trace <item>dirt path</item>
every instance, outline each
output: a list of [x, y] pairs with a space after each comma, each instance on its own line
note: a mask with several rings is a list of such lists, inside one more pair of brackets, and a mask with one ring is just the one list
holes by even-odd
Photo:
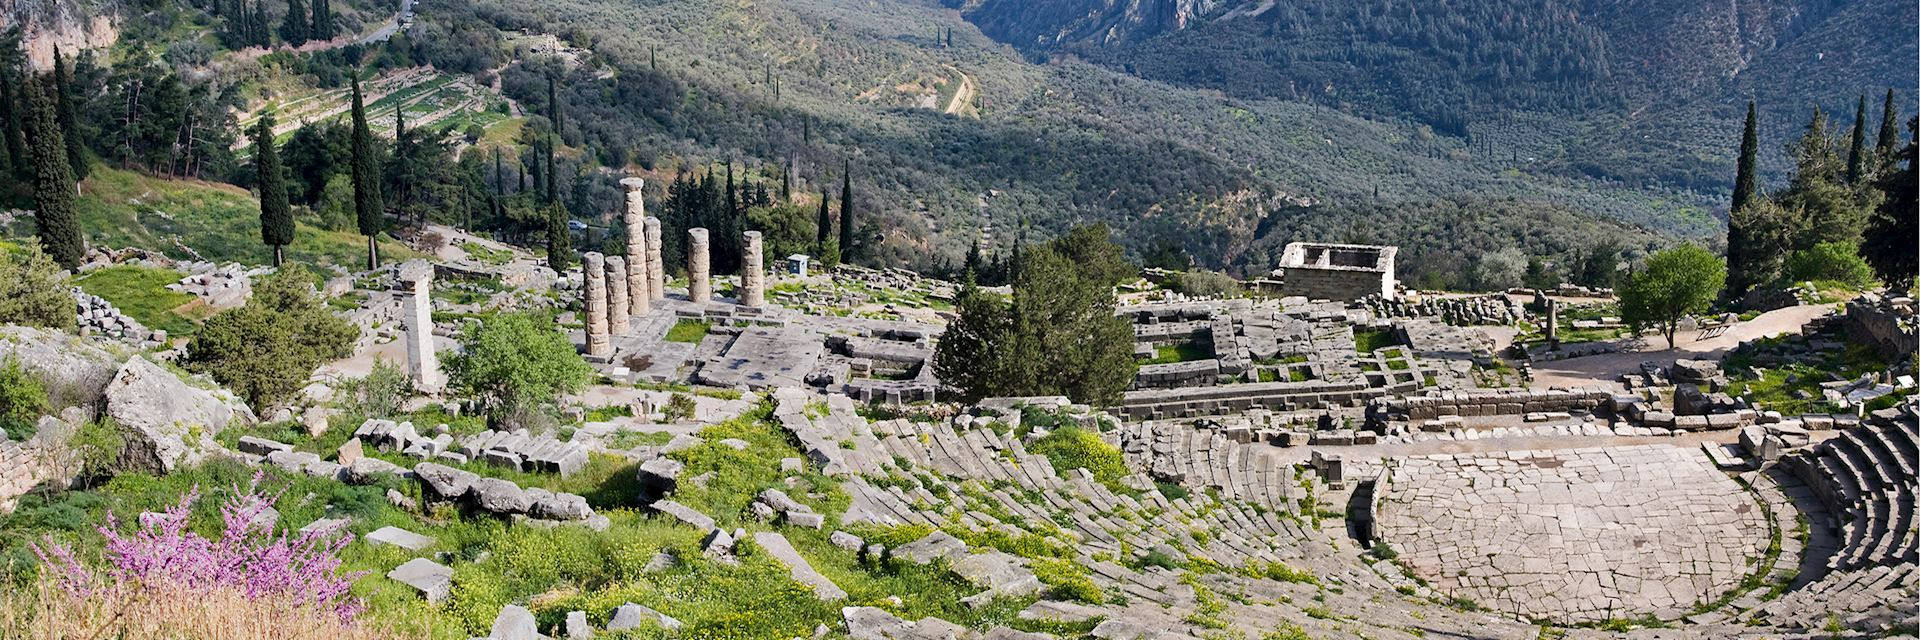
[[[1719, 336], [1705, 340], [1697, 340], [1698, 332], [1682, 332], [1676, 336], [1678, 344], [1672, 349], [1619, 352], [1537, 363], [1533, 367], [1533, 388], [1544, 388], [1556, 386], [1591, 386], [1599, 382], [1618, 389], [1617, 378], [1622, 374], [1638, 371], [1642, 362], [1653, 361], [1665, 366], [1678, 359], [1721, 359], [1732, 348], [1745, 341], [1797, 332], [1806, 322], [1834, 312], [1831, 304], [1790, 306], [1768, 312], [1748, 321], [1737, 323]], [[1665, 346], [1664, 338], [1649, 337], [1649, 346]]]

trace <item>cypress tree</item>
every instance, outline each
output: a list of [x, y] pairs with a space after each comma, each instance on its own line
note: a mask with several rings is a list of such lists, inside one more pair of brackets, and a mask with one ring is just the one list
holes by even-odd
[[816, 252], [824, 253], [826, 243], [831, 236], [833, 222], [830, 216], [829, 207], [829, 193], [823, 188], [820, 194], [820, 200], [816, 223]]
[[333, 19], [331, 12], [329, 0], [314, 0], [311, 26], [309, 30], [311, 38], [319, 40], [331, 40], [335, 34]]
[[549, 203], [557, 202], [557, 187], [558, 177], [556, 172], [555, 149], [557, 141], [551, 137], [545, 143], [545, 168], [543, 172], [545, 176], [545, 200]]
[[546, 234], [547, 240], [548, 266], [558, 273], [564, 273], [570, 264], [572, 251], [567, 223], [567, 211], [559, 202], [551, 202], [548, 207]]
[[52, 87], [43, 88], [30, 76], [22, 89], [28, 102], [32, 164], [35, 171], [34, 190], [35, 212], [38, 236], [46, 252], [54, 261], [70, 271], [78, 269], [84, 257], [85, 248], [75, 209], [75, 184], [66, 154], [62, 131], [58, 125]]
[[547, 76], [547, 83], [550, 118], [552, 122], [553, 130], [556, 135], [560, 133], [563, 127], [562, 110], [557, 98], [557, 79], [552, 73]]
[[88, 175], [89, 169], [83, 141], [79, 132], [71, 86], [71, 76], [65, 65], [63, 56], [59, 48], [54, 48], [54, 66], [53, 70], [56, 113], [57, 121], [63, 132], [64, 150], [75, 182], [82, 180]]
[[383, 224], [383, 207], [379, 181], [380, 171], [375, 153], [373, 137], [367, 122], [363, 99], [356, 75], [352, 81], [352, 100], [351, 175], [358, 228], [362, 234], [367, 236], [368, 248], [368, 269], [377, 269], [379, 265], [377, 238]]
[[1875, 154], [1876, 160], [1881, 167], [1891, 167], [1899, 160], [1896, 156], [1898, 110], [1895, 101], [1895, 93], [1893, 89], [1889, 88], [1886, 93], [1883, 108], [1883, 115], [1878, 133]]
[[280, 28], [282, 39], [290, 45], [297, 47], [303, 44], [309, 39], [311, 22], [310, 16], [303, 0], [288, 0], [288, 11]]
[[406, 125], [404, 118], [404, 105], [397, 105], [394, 120], [395, 147], [392, 167], [393, 173], [393, 193], [397, 213], [404, 219], [408, 212], [412, 192], [414, 168], [412, 164], [413, 159], [412, 147], [408, 139]]
[[261, 116], [254, 131], [256, 181], [259, 188], [261, 232], [262, 242], [272, 247], [275, 267], [284, 265], [284, 247], [294, 241], [295, 227], [285, 183], [285, 174], [278, 156], [273, 134], [274, 118], [270, 111]]
[[1859, 184], [1863, 179], [1866, 168], [1865, 143], [1865, 128], [1866, 106], [1865, 95], [1863, 92], [1858, 99], [1854, 123], [1850, 135], [1849, 154], [1846, 167], [1846, 180], [1848, 184]]
[[28, 157], [29, 153], [23, 133], [24, 123], [24, 102], [19, 94], [16, 76], [12, 68], [0, 66], [0, 130], [0, 137], [4, 137], [4, 144], [9, 167], [15, 176], [27, 176], [31, 167]]
[[855, 220], [850, 175], [851, 177], [850, 160], [843, 162], [843, 182], [841, 194], [839, 229], [840, 251], [843, 261], [851, 263], [860, 255], [854, 236]]
[[499, 147], [493, 148], [494, 186], [494, 196], [503, 195], [504, 191], [504, 180], [503, 167]]
[[1730, 209], [1733, 213], [1740, 211], [1751, 205], [1758, 192], [1756, 169], [1757, 146], [1758, 146], [1756, 104], [1750, 100], [1747, 114], [1737, 164], [1736, 176]]

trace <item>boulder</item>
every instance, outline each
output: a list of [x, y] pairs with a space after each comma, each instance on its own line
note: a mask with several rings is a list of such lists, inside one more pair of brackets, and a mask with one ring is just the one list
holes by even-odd
[[1718, 363], [1708, 360], [1678, 359], [1669, 369], [1669, 376], [1674, 382], [1695, 383], [1704, 383], [1720, 375], [1720, 369]]
[[429, 462], [421, 462], [414, 467], [414, 473], [425, 485], [428, 499], [451, 501], [463, 498], [480, 478], [477, 474], [463, 470]]
[[587, 619], [585, 612], [576, 610], [568, 612], [565, 618], [564, 625], [567, 640], [589, 640], [593, 635], [592, 629]]
[[252, 411], [226, 391], [211, 391], [188, 384], [170, 371], [141, 357], [133, 357], [122, 366], [105, 388], [106, 413], [122, 427], [127, 439], [121, 462], [133, 468], [164, 474], [183, 464], [194, 464], [221, 449], [212, 437], [229, 426], [249, 424], [255, 421]]
[[625, 631], [639, 629], [646, 624], [651, 623], [669, 631], [680, 629], [683, 625], [681, 621], [644, 606], [629, 602], [616, 608], [614, 613], [607, 627], [607, 631]]
[[395, 546], [412, 551], [422, 551], [435, 543], [434, 538], [391, 526], [387, 526], [367, 534], [364, 539], [371, 543]]
[[893, 551], [894, 557], [905, 559], [917, 565], [927, 565], [940, 558], [952, 558], [966, 553], [968, 548], [966, 543], [944, 532], [936, 531], [919, 540], [896, 547]]
[[542, 640], [546, 637], [538, 633], [536, 618], [529, 610], [521, 606], [508, 604], [504, 606], [492, 625], [488, 639], [493, 640]]
[[88, 420], [93, 417], [91, 412], [120, 367], [121, 360], [87, 340], [65, 332], [17, 326], [0, 326], [0, 360], [10, 359], [19, 363], [24, 370], [33, 374], [44, 383], [55, 406], [81, 406], [89, 408]]
[[496, 478], [481, 478], [472, 484], [470, 494], [476, 506], [481, 509], [492, 513], [504, 515], [527, 513], [532, 505], [532, 498], [514, 482]]
[[[585, 520], [594, 513], [584, 497], [569, 493], [555, 493], [542, 491], [540, 495], [535, 495], [528, 513], [534, 517], [553, 520]], [[529, 495], [533, 494], [534, 490], [528, 489]]]
[[414, 588], [430, 603], [438, 603], [445, 599], [450, 593], [453, 570], [425, 558], [414, 558], [388, 572], [386, 577]]

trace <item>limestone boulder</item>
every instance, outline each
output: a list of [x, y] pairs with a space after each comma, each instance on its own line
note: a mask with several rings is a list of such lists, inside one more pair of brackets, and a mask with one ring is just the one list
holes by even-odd
[[472, 483], [471, 496], [477, 508], [493, 513], [504, 515], [527, 513], [533, 504], [531, 497], [523, 489], [513, 482], [496, 478], [482, 478]]
[[449, 501], [459, 500], [467, 495], [474, 483], [481, 479], [477, 474], [467, 471], [429, 462], [421, 462], [414, 467], [414, 473], [425, 486], [428, 498]]
[[14, 360], [44, 383], [54, 407], [73, 406], [87, 407], [90, 413], [121, 366], [121, 359], [99, 346], [85, 339], [63, 332], [16, 326], [0, 326], [0, 360]]
[[167, 473], [184, 464], [193, 464], [222, 449], [212, 437], [228, 427], [250, 424], [256, 421], [251, 409], [227, 392], [199, 388], [184, 381], [170, 371], [141, 357], [133, 357], [121, 367], [105, 388], [106, 413], [124, 429], [128, 440], [121, 462], [129, 467], [157, 473]]

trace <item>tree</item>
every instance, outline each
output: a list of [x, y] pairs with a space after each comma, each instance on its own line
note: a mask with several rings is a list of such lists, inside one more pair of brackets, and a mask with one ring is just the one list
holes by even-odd
[[1772, 200], [1761, 198], [1754, 203], [1732, 213], [1729, 218], [1727, 297], [1731, 300], [1738, 299], [1754, 288], [1772, 283], [1781, 273], [1784, 258], [1793, 247], [1800, 226], [1797, 214], [1784, 208]]
[[444, 359], [449, 376], [449, 386], [456, 395], [474, 398], [493, 425], [520, 422], [537, 409], [552, 402], [561, 394], [580, 390], [589, 380], [593, 370], [579, 356], [574, 346], [547, 315], [528, 312], [498, 314], [484, 323], [468, 323], [460, 336], [461, 349]]
[[1579, 264], [1576, 282], [1584, 286], [1610, 288], [1614, 286], [1618, 276], [1620, 245], [1612, 240], [1602, 240], [1591, 247], [1583, 254]]
[[1505, 290], [1523, 285], [1527, 262], [1527, 258], [1517, 247], [1507, 247], [1481, 256], [1475, 268], [1475, 279], [1481, 289], [1496, 291]]
[[1722, 260], [1705, 249], [1691, 243], [1658, 252], [1649, 257], [1642, 269], [1629, 276], [1626, 283], [1619, 291], [1623, 319], [1637, 330], [1656, 326], [1666, 338], [1669, 350], [1674, 348], [1679, 321], [1687, 315], [1705, 311], [1720, 292], [1726, 278], [1726, 267]]
[[29, 116], [25, 111], [28, 98], [21, 95], [18, 72], [19, 68], [19, 27], [15, 25], [0, 36], [0, 138], [3, 138], [8, 168], [16, 176], [29, 176], [31, 171], [30, 152], [25, 136], [25, 130]]
[[571, 242], [567, 211], [561, 204], [554, 202], [547, 205], [546, 235], [548, 266], [556, 272], [564, 273], [570, 267], [572, 254]]
[[1560, 282], [1559, 276], [1547, 262], [1538, 256], [1528, 256], [1522, 281], [1526, 287], [1534, 289], [1552, 289], [1557, 287]]
[[833, 222], [830, 216], [829, 207], [830, 198], [827, 191], [823, 188], [820, 195], [820, 201], [816, 221], [816, 253], [824, 254], [824, 248], [832, 234], [833, 228]]
[[1102, 222], [1074, 228], [1051, 243], [1053, 249], [1063, 257], [1076, 265], [1079, 272], [1090, 282], [1098, 286], [1110, 287], [1136, 280], [1139, 275], [1139, 268], [1127, 261], [1121, 248], [1111, 240], [1111, 230]]
[[289, 193], [292, 200], [310, 206], [317, 206], [328, 183], [349, 159], [350, 132], [348, 128], [335, 123], [307, 123], [295, 131], [281, 151], [282, 160], [290, 175], [297, 181], [290, 185]]
[[1758, 146], [1756, 104], [1750, 100], [1737, 161], [1736, 176], [1731, 202], [1730, 213], [1738, 212], [1750, 205], [1759, 192], [1757, 173], [1757, 150]]
[[1849, 153], [1847, 161], [1845, 177], [1848, 184], [1860, 184], [1865, 180], [1869, 159], [1866, 155], [1865, 140], [1866, 97], [1864, 93], [1859, 96], [1854, 122], [1850, 132]]
[[[1067, 257], [1068, 244], [1058, 241], [1023, 252], [1013, 283], [1013, 299], [1009, 304], [969, 283], [964, 287], [957, 305], [957, 316], [936, 348], [934, 363], [936, 375], [967, 398], [1001, 395], [1062, 394], [1081, 402], [1104, 404], [1114, 402], [1133, 379], [1136, 364], [1132, 356], [1133, 331], [1127, 320], [1114, 315], [1114, 297], [1109, 274]], [[1118, 253], [1119, 247], [1092, 249], [1083, 246], [1075, 250], [1104, 254]], [[1079, 238], [1105, 237], [1090, 231]]]
[[308, 11], [303, 0], [288, 0], [288, 11], [280, 28], [280, 34], [283, 40], [292, 46], [298, 47], [306, 43], [309, 38], [312, 24]]
[[1793, 181], [1795, 188], [1804, 183], [1833, 181], [1840, 174], [1832, 144], [1826, 131], [1827, 124], [1825, 114], [1815, 106], [1812, 116], [1801, 137], [1789, 145], [1788, 152], [1795, 162], [1796, 170]]
[[57, 122], [62, 132], [63, 149], [75, 183], [86, 178], [90, 170], [76, 112], [75, 98], [72, 94], [72, 78], [59, 48], [55, 47], [53, 72]]
[[1885, 94], [1881, 123], [1878, 131], [1875, 149], [1875, 156], [1878, 169], [1883, 173], [1890, 170], [1900, 160], [1896, 154], [1898, 111], [1894, 90], [1890, 87]]
[[1850, 242], [1825, 242], [1792, 253], [1786, 260], [1786, 272], [1795, 281], [1837, 281], [1859, 291], [1872, 286], [1874, 272], [1858, 254], [1858, 245]]
[[73, 329], [76, 324], [76, 308], [66, 272], [34, 243], [22, 243], [11, 250], [0, 251], [0, 324], [41, 327], [57, 329]]
[[310, 33], [312, 38], [318, 40], [332, 40], [335, 36], [335, 24], [330, 6], [330, 0], [314, 0]]
[[357, 76], [352, 81], [351, 115], [352, 127], [350, 150], [351, 173], [356, 217], [360, 233], [368, 237], [368, 269], [377, 269], [379, 265], [377, 238], [384, 224], [383, 208], [379, 180], [381, 174], [375, 154], [374, 140], [368, 122]]
[[289, 265], [255, 282], [251, 298], [241, 307], [225, 310], [206, 321], [188, 347], [184, 363], [189, 370], [206, 373], [256, 407], [263, 409], [288, 398], [303, 385], [321, 363], [350, 355], [359, 331], [352, 323], [331, 313], [313, 287], [313, 274], [298, 265]]
[[84, 258], [85, 246], [76, 211], [75, 185], [62, 131], [58, 125], [52, 87], [41, 88], [35, 80], [29, 79], [25, 87], [30, 106], [30, 137], [35, 178], [34, 185], [35, 216], [40, 241], [52, 259], [69, 271], [77, 270]]
[[1920, 192], [1920, 180], [1916, 180], [1916, 169], [1920, 167], [1920, 118], [1912, 118], [1906, 123], [1911, 135], [1908, 145], [1898, 153], [1905, 159], [1905, 167], [1889, 164], [1886, 173], [1880, 177], [1878, 186], [1886, 196], [1871, 216], [1861, 248], [1862, 256], [1883, 282], [1896, 291], [1904, 291], [1914, 284], [1920, 265], [1920, 247], [1916, 247], [1916, 238], [1920, 238], [1920, 202], [1916, 202], [1916, 194]]
[[844, 261], [851, 263], [857, 259], [863, 257], [854, 235], [855, 221], [851, 183], [851, 171], [850, 160], [846, 160], [843, 169], [843, 181], [840, 200], [839, 229], [839, 244], [841, 256]]
[[259, 117], [254, 135], [256, 182], [259, 193], [262, 242], [272, 247], [274, 267], [284, 266], [284, 248], [294, 240], [295, 225], [285, 183], [285, 173], [276, 150], [273, 114], [269, 111]]

